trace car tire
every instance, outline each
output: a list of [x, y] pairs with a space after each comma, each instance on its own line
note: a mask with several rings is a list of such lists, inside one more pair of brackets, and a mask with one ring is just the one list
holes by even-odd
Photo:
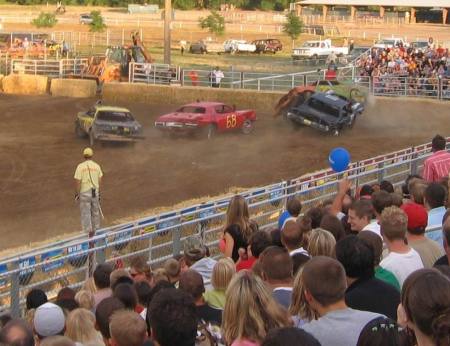
[[92, 128], [89, 132], [89, 143], [91, 147], [93, 147], [95, 142], [95, 138]]
[[83, 130], [78, 121], [76, 121], [75, 124], [75, 135], [79, 138], [85, 138], [86, 136], [86, 132]]
[[243, 124], [241, 129], [242, 133], [247, 135], [251, 133], [252, 132], [254, 127], [253, 126], [253, 122], [251, 120], [247, 119], [246, 119]]
[[209, 124], [205, 129], [205, 135], [208, 140], [210, 140], [214, 138], [216, 134], [217, 130], [217, 128], [215, 124]]

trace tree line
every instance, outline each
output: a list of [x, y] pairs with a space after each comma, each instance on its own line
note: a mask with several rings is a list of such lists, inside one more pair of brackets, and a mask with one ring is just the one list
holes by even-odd
[[[173, 6], [176, 9], [186, 10], [199, 9], [210, 9], [215, 10], [220, 9], [220, 5], [227, 4], [232, 5], [237, 8], [249, 10], [271, 10], [282, 11], [289, 7], [289, 0], [172, 0]], [[63, 5], [89, 5], [98, 6], [125, 7], [129, 4], [154, 4], [159, 5], [161, 9], [164, 5], [164, 0], [63, 0]], [[17, 3], [23, 5], [46, 4], [56, 4], [57, 0], [53, 0], [49, 1], [45, 0], [6, 0], [11, 3]]]

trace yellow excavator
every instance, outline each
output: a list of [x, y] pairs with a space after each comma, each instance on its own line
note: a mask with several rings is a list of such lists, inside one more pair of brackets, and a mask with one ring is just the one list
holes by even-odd
[[153, 62], [150, 55], [146, 51], [143, 43], [142, 42], [138, 31], [133, 31], [131, 34], [132, 44], [130, 45], [108, 47], [104, 56], [93, 56], [89, 58], [87, 66], [82, 70], [80, 75], [74, 75], [75, 78], [94, 79], [100, 84], [106, 82], [110, 82], [128, 80], [130, 62], [145, 63], [151, 63]]

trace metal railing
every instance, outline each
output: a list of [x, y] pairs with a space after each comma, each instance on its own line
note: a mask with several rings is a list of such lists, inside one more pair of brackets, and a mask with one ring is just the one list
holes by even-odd
[[[0, 304], [3, 308], [10, 309], [14, 315], [19, 315], [27, 292], [32, 288], [38, 287], [46, 291], [50, 298], [54, 297], [60, 288], [67, 286], [80, 289], [86, 279], [88, 255], [92, 254], [98, 263], [106, 262], [113, 263], [115, 267], [128, 267], [130, 260], [135, 256], [143, 256], [156, 267], [167, 259], [182, 252], [183, 242], [186, 237], [193, 234], [199, 234], [210, 248], [213, 256], [218, 254], [217, 244], [225, 221], [225, 215], [230, 196], [224, 197], [170, 212], [99, 230], [94, 238], [88, 239], [85, 234], [4, 259], [0, 263]], [[338, 181], [344, 174], [353, 181], [354, 189], [363, 184], [379, 182], [386, 178], [396, 186], [400, 185], [408, 174], [419, 173], [424, 159], [430, 154], [431, 144], [425, 144], [350, 164], [346, 172], [337, 174], [329, 169], [306, 175], [287, 181], [245, 191], [241, 193], [247, 200], [252, 218], [259, 224], [262, 229], [274, 226], [288, 198], [295, 196], [301, 199], [306, 210], [335, 195]]]
[[[228, 71], [224, 71], [224, 78], [221, 79], [219, 87], [224, 88], [275, 91], [286, 91], [298, 86], [307, 85], [326, 78], [326, 70], [315, 70], [311, 71], [285, 74], [267, 73]], [[187, 86], [198, 86], [209, 87], [214, 86], [214, 82], [211, 70], [197, 70], [183, 69], [181, 72], [181, 84]], [[356, 67], [344, 67], [338, 69], [337, 76], [342, 80], [351, 78], [356, 74]]]
[[47, 75], [45, 76], [62, 78], [71, 76], [72, 75], [80, 75], [87, 67], [88, 63], [88, 59], [81, 58], [79, 59], [61, 59], [57, 60], [25, 59], [12, 59], [10, 62], [10, 66], [9, 73], [18, 74]]
[[166, 64], [139, 63], [131, 62], [129, 68], [129, 83], [164, 84], [168, 85], [174, 83], [179, 83], [180, 77], [180, 67]]

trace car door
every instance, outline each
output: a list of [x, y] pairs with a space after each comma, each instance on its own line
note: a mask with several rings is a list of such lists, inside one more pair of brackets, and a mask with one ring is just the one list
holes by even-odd
[[245, 120], [241, 114], [235, 112], [233, 108], [227, 105], [222, 104], [214, 107], [214, 110], [216, 114], [216, 118], [218, 129], [222, 131], [226, 131], [231, 130], [242, 127], [243, 121]]

